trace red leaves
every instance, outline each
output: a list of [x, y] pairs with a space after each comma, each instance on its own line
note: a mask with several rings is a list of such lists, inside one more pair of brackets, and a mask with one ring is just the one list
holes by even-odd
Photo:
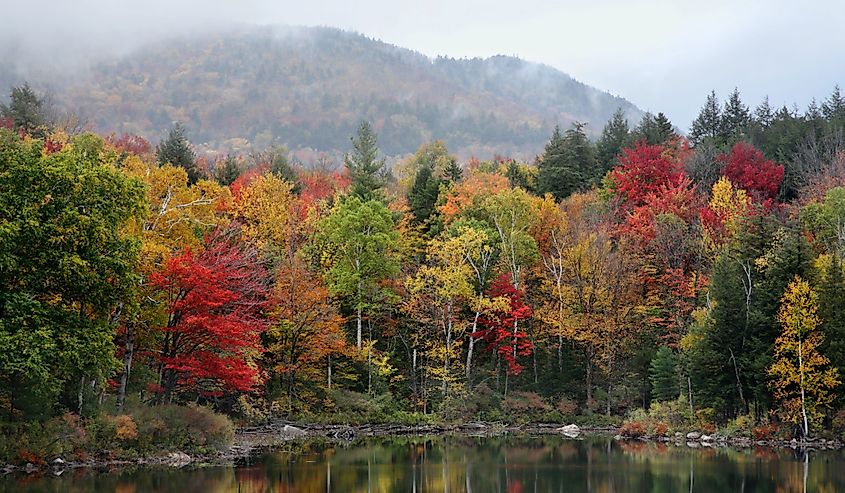
[[227, 390], [249, 391], [258, 382], [259, 372], [250, 362], [250, 355], [259, 350], [259, 336], [267, 325], [261, 313], [266, 304], [266, 273], [251, 255], [219, 235], [215, 235], [206, 250], [197, 255], [189, 250], [169, 259], [161, 271], [152, 276], [152, 284], [167, 293], [169, 322], [162, 330], [167, 333], [165, 347], [160, 358], [166, 369], [178, 375], [177, 385], [200, 386], [206, 394]]
[[726, 177], [735, 185], [746, 190], [755, 202], [766, 204], [771, 207], [773, 201], [777, 195], [784, 178], [784, 167], [773, 161], [765, 159], [761, 152], [748, 143], [740, 142], [734, 146], [729, 154], [721, 154], [718, 159], [723, 162], [722, 175]]
[[659, 195], [662, 190], [678, 187], [685, 178], [681, 163], [677, 160], [672, 158], [663, 146], [639, 143], [632, 149], [624, 149], [619, 159], [620, 164], [610, 173], [622, 201], [622, 208], [629, 210], [645, 204], [650, 195]]
[[269, 170], [269, 165], [265, 164], [259, 164], [261, 165], [251, 167], [239, 175], [229, 187], [235, 201], [239, 200], [241, 190], [247, 187], [257, 178]]
[[113, 146], [118, 151], [136, 155], [139, 156], [145, 155], [150, 152], [151, 148], [149, 141], [139, 136], [125, 133], [118, 138], [114, 133], [106, 138], [106, 142]]
[[533, 347], [526, 333], [518, 330], [518, 321], [530, 317], [533, 313], [531, 307], [522, 302], [522, 293], [510, 283], [509, 274], [503, 274], [495, 280], [488, 291], [488, 296], [492, 298], [504, 298], [508, 301], [509, 307], [507, 311], [491, 310], [479, 318], [479, 325], [484, 328], [472, 334], [473, 338], [484, 339], [491, 349], [502, 357], [508, 365], [508, 371], [515, 376], [522, 372], [523, 366], [517, 362], [517, 356], [526, 356], [531, 354]]

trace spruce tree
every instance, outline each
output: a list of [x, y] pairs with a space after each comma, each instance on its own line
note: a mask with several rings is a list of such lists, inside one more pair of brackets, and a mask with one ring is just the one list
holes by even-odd
[[676, 136], [673, 126], [663, 112], [656, 115], [647, 112], [634, 130], [633, 135], [633, 140], [651, 145], [662, 145], [672, 138]]
[[832, 132], [841, 132], [845, 126], [845, 98], [842, 97], [839, 86], [836, 85], [832, 94], [822, 105], [822, 113], [827, 121], [829, 130]]
[[602, 176], [616, 165], [616, 159], [620, 152], [631, 144], [631, 135], [628, 122], [621, 107], [614, 112], [612, 117], [607, 123], [604, 128], [601, 135], [596, 144], [597, 163]]
[[227, 186], [231, 185], [237, 179], [240, 174], [240, 169], [234, 156], [228, 154], [222, 161], [218, 161], [215, 167], [214, 177], [216, 181], [222, 185]]
[[584, 124], [576, 122], [571, 129], [567, 130], [565, 135], [561, 135], [560, 128], [556, 126], [551, 139], [547, 144], [538, 164], [537, 190], [540, 194], [551, 193], [557, 201], [565, 198], [589, 184], [596, 174], [595, 153], [583, 130]]
[[200, 177], [200, 173], [196, 165], [196, 157], [194, 152], [190, 143], [185, 135], [185, 127], [178, 121], [170, 130], [167, 137], [157, 146], [156, 151], [157, 160], [160, 165], [169, 164], [183, 168], [187, 172], [189, 184], [194, 184]]
[[387, 182], [387, 173], [385, 167], [385, 158], [378, 159], [377, 136], [368, 121], [362, 121], [357, 132], [357, 136], [351, 138], [352, 146], [352, 151], [344, 156], [344, 162], [351, 179], [351, 194], [358, 197], [364, 201], [382, 198], [382, 190]]
[[755, 110], [754, 115], [756, 121], [759, 125], [765, 129], [769, 127], [772, 123], [774, 118], [774, 114], [772, 109], [769, 103], [769, 97], [765, 96], [763, 101], [758, 106]]
[[0, 103], [0, 117], [11, 119], [15, 129], [21, 129], [28, 134], [36, 138], [44, 138], [50, 130], [51, 124], [50, 119], [47, 114], [46, 104], [44, 98], [31, 88], [27, 82], [22, 85], [11, 88], [10, 101], [8, 105]]
[[722, 116], [718, 99], [714, 90], [706, 98], [705, 104], [700, 111], [699, 114], [693, 122], [690, 130], [689, 139], [692, 145], [696, 145], [707, 139], [714, 141], [718, 138], [721, 132], [721, 128]]
[[747, 133], [749, 125], [751, 121], [751, 115], [749, 109], [741, 100], [739, 90], [735, 88], [725, 105], [722, 117], [721, 133], [727, 144], [732, 144], [740, 140]]
[[649, 380], [652, 386], [652, 394], [655, 400], [660, 401], [668, 401], [676, 399], [680, 393], [676, 368], [676, 359], [672, 350], [666, 346], [661, 346], [655, 354], [650, 363], [649, 372]]
[[819, 287], [819, 315], [821, 319], [821, 329], [824, 335], [824, 343], [822, 347], [822, 353], [830, 359], [832, 364], [839, 369], [840, 374], [845, 375], [845, 275], [843, 275], [843, 265], [838, 253], [833, 253], [832, 261]]
[[412, 186], [408, 193], [408, 202], [416, 223], [420, 224], [426, 222], [431, 216], [434, 211], [439, 195], [439, 191], [442, 181], [435, 176], [433, 166], [426, 162], [421, 165], [418, 169]]

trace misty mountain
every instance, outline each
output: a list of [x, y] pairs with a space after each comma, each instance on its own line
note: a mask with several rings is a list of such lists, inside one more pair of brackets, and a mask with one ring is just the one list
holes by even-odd
[[[622, 107], [633, 124], [643, 113], [628, 101], [579, 82], [554, 68], [508, 56], [469, 59], [433, 58], [357, 34], [331, 28], [255, 27], [168, 39], [144, 46], [126, 55], [98, 62], [87, 70], [48, 79], [54, 102], [83, 116], [98, 133], [135, 133], [156, 142], [174, 121], [184, 121], [190, 137], [201, 149], [217, 151], [241, 151], [264, 148], [274, 143], [285, 144], [306, 160], [316, 151], [338, 155], [349, 148], [349, 140], [361, 119], [373, 121], [382, 151], [391, 156], [413, 152], [423, 142], [441, 138], [457, 155], [488, 158], [496, 154], [531, 158], [541, 151], [556, 122], [566, 127], [574, 121], [588, 122], [587, 131], [595, 136], [617, 108]], [[7, 74], [2, 82], [14, 82]], [[30, 80], [37, 88], [41, 80]]]

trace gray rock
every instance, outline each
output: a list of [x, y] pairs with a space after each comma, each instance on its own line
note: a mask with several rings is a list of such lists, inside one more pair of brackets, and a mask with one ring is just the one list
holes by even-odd
[[296, 437], [303, 436], [307, 433], [304, 430], [297, 427], [285, 424], [281, 431], [281, 434], [287, 436], [292, 437]]
[[686, 439], [689, 440], [698, 440], [701, 436], [701, 432], [697, 432], [693, 431], [695, 432], [690, 432], [686, 434]]
[[703, 434], [698, 438], [703, 442], [711, 442], [713, 439], [713, 437], [709, 435]]
[[193, 461], [192, 457], [187, 454], [183, 452], [178, 451], [170, 453], [166, 456], [166, 463], [173, 467], [183, 467], [189, 464]]
[[571, 424], [555, 429], [559, 432], [568, 437], [577, 437], [580, 433], [580, 429], [576, 424]]

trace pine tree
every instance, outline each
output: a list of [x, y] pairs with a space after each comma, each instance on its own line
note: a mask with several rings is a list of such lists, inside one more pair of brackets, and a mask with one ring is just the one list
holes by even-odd
[[351, 139], [353, 149], [351, 153], [347, 153], [344, 157], [344, 162], [351, 179], [351, 194], [358, 197], [364, 201], [381, 198], [381, 191], [387, 182], [387, 173], [385, 169], [385, 158], [378, 159], [377, 136], [368, 121], [362, 121], [357, 132], [357, 136]]
[[838, 254], [833, 254], [831, 264], [827, 269], [819, 287], [819, 315], [821, 319], [820, 328], [824, 336], [823, 353], [830, 358], [832, 365], [839, 369], [840, 374], [845, 374], [845, 275], [843, 275], [843, 266]]
[[28, 83], [11, 88], [10, 101], [8, 105], [0, 103], [0, 117], [11, 119], [15, 129], [20, 129], [36, 138], [42, 138], [46, 136], [51, 125], [50, 119], [47, 114], [46, 104], [44, 98], [31, 88]]
[[584, 124], [576, 122], [571, 129], [566, 131], [565, 135], [561, 135], [559, 126], [556, 126], [552, 136], [538, 164], [537, 187], [539, 194], [550, 193], [558, 200], [565, 198], [589, 183], [596, 173], [594, 149], [583, 131]]
[[822, 112], [824, 116], [830, 124], [840, 128], [845, 124], [845, 98], [842, 97], [839, 86], [836, 85], [830, 97], [822, 104]]
[[622, 150], [630, 145], [632, 141], [628, 122], [621, 107], [614, 112], [612, 117], [607, 123], [604, 128], [601, 135], [596, 144], [597, 152], [597, 163], [602, 175], [611, 169], [616, 165], [616, 159], [618, 155]]
[[463, 178], [463, 170], [458, 162], [456, 158], [451, 158], [448, 163], [444, 171], [445, 178], [449, 181], [453, 183], [460, 182]]
[[693, 122], [690, 130], [689, 139], [692, 145], [696, 145], [707, 139], [716, 140], [719, 136], [721, 132], [721, 128], [722, 116], [718, 99], [714, 90], [706, 98], [705, 106], [700, 110], [699, 114]]
[[760, 126], [764, 128], [768, 128], [771, 124], [774, 118], [774, 114], [772, 109], [769, 103], [769, 97], [765, 96], [763, 101], [758, 106], [755, 110], [754, 115], [756, 121]]
[[290, 162], [289, 156], [289, 152], [286, 146], [274, 145], [262, 153], [255, 157], [256, 164], [264, 164], [269, 165], [269, 171], [278, 177], [288, 182], [293, 185], [293, 192], [298, 193], [299, 191], [298, 174]]
[[739, 90], [735, 88], [725, 105], [722, 115], [721, 133], [727, 143], [731, 144], [737, 142], [747, 133], [751, 118], [750, 112], [748, 108], [741, 100]]
[[240, 175], [240, 170], [236, 158], [231, 155], [227, 155], [224, 159], [216, 164], [214, 175], [215, 180], [222, 185], [228, 186], [235, 182]]
[[657, 351], [650, 364], [649, 371], [649, 380], [652, 386], [652, 394], [655, 400], [660, 401], [667, 401], [676, 399], [680, 393], [678, 382], [678, 376], [676, 370], [676, 360], [673, 352], [668, 346], [661, 346]]
[[183, 168], [187, 172], [189, 184], [194, 184], [200, 177], [200, 173], [196, 165], [196, 156], [185, 134], [185, 127], [178, 121], [170, 130], [166, 139], [160, 142], [156, 149], [157, 160], [160, 165], [169, 164]]
[[434, 211], [438, 199], [440, 186], [442, 182], [434, 176], [434, 170], [430, 163], [422, 163], [417, 172], [412, 186], [408, 193], [408, 202], [416, 223], [420, 224], [426, 222], [430, 217]]

